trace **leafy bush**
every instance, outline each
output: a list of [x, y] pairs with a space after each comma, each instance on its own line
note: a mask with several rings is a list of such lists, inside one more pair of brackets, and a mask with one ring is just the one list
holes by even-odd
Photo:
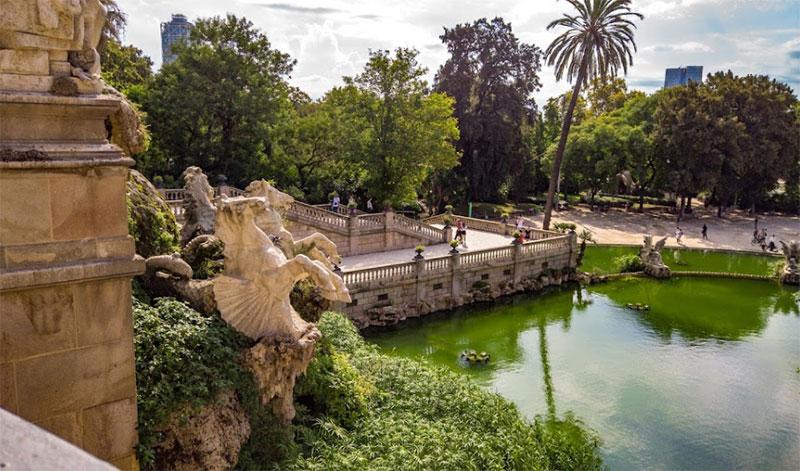
[[174, 253], [178, 248], [179, 232], [173, 213], [156, 188], [141, 174], [134, 170], [130, 170], [127, 187], [128, 229], [135, 241], [136, 253], [146, 258], [155, 255]]
[[364, 342], [350, 322], [342, 314], [325, 313], [318, 324], [324, 337], [317, 355], [296, 389], [298, 403], [306, 404], [298, 418], [297, 439], [303, 453], [284, 465], [288, 469], [320, 470], [337, 469], [472, 469], [476, 470], [537, 469], [596, 469], [600, 467], [597, 439], [585, 430], [579, 422], [568, 416], [562, 421], [536, 421], [533, 425], [523, 420], [515, 406], [498, 395], [485, 391], [465, 377], [441, 368], [433, 368], [417, 361], [386, 356]]
[[627, 254], [614, 258], [614, 265], [618, 271], [622, 273], [637, 272], [644, 270], [644, 265], [639, 256], [635, 254]]
[[574, 231], [577, 226], [573, 223], [561, 222], [553, 225], [554, 229], [559, 232], [561, 233], [565, 233], [569, 231]]
[[151, 467], [155, 458], [153, 448], [160, 440], [158, 428], [166, 423], [171, 414], [186, 405], [197, 407], [206, 403], [223, 389], [233, 388], [240, 392], [246, 389], [245, 384], [252, 379], [238, 363], [239, 351], [248, 344], [248, 340], [229, 327], [218, 317], [206, 317], [170, 297], [156, 300], [154, 307], [144, 304], [135, 299], [133, 307], [134, 335], [137, 384], [138, 428], [139, 439], [138, 456], [143, 469]]

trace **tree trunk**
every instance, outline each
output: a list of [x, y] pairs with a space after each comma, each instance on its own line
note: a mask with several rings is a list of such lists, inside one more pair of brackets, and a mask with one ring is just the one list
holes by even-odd
[[542, 228], [549, 231], [549, 229], [555, 194], [557, 184], [559, 180], [564, 151], [573, 116], [574, 111], [580, 92], [585, 73], [587, 56], [585, 54], [576, 79], [575, 85], [573, 89], [571, 99], [566, 112], [562, 125], [562, 129], [551, 172]]
[[684, 211], [686, 200], [685, 196], [681, 196], [680, 199], [679, 207], [677, 217], [677, 222], [681, 222]]

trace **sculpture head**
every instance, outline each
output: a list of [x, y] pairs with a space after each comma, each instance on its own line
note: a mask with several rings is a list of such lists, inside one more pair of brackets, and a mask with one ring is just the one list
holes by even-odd
[[247, 195], [254, 197], [262, 197], [266, 199], [269, 207], [280, 211], [288, 209], [294, 202], [294, 198], [287, 194], [280, 191], [275, 188], [267, 181], [262, 179], [251, 182], [245, 189]]
[[181, 177], [184, 181], [184, 188], [191, 196], [196, 197], [200, 195], [206, 195], [209, 200], [213, 200], [214, 195], [214, 191], [208, 181], [207, 177], [203, 172], [201, 168], [194, 166], [190, 166], [184, 170]]

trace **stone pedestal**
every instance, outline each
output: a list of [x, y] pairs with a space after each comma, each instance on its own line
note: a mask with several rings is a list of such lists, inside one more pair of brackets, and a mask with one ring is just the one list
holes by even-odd
[[136, 419], [136, 393], [131, 304], [131, 278], [143, 271], [143, 263], [134, 260], [134, 243], [128, 234], [125, 189], [128, 167], [134, 162], [108, 141], [104, 120], [120, 106], [116, 97], [92, 95], [65, 97], [45, 93], [4, 91], [0, 86], [0, 406], [60, 436], [96, 456], [123, 469], [135, 469]]

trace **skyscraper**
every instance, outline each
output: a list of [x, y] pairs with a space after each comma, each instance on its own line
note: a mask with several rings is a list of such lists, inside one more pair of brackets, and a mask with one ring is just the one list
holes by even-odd
[[188, 20], [184, 14], [173, 14], [171, 21], [162, 23], [161, 25], [162, 64], [167, 64], [172, 62], [176, 59], [176, 55], [172, 51], [172, 45], [179, 41], [183, 41], [188, 40], [192, 25]]
[[686, 85], [691, 81], [701, 83], [703, 74], [703, 66], [686, 66], [688, 67], [672, 68], [666, 68], [664, 88], [668, 88], [673, 86]]

